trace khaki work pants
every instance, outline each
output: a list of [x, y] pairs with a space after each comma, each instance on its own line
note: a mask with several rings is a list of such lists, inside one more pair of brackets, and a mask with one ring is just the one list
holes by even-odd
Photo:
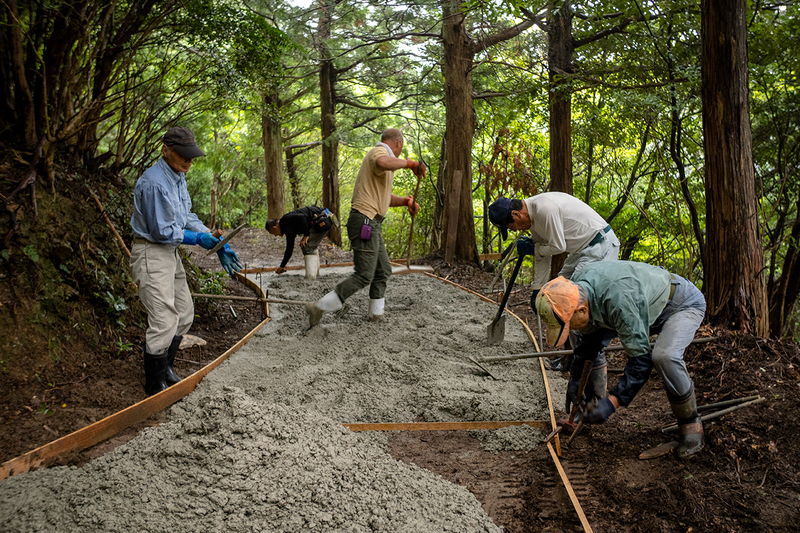
[[139, 296], [148, 314], [148, 327], [146, 331], [146, 351], [152, 355], [159, 355], [167, 352], [174, 336], [187, 333], [193, 321], [194, 309], [184, 269], [176, 246], [148, 242], [144, 243], [133, 243], [130, 261], [133, 278], [139, 289]]

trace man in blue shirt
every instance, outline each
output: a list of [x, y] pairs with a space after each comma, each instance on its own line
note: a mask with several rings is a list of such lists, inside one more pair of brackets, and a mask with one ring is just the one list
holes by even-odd
[[[133, 278], [139, 289], [139, 296], [148, 314], [148, 323], [144, 352], [145, 388], [148, 395], [156, 394], [181, 379], [174, 370], [173, 363], [183, 334], [187, 333], [193, 321], [194, 308], [178, 248], [180, 244], [199, 245], [206, 249], [212, 249], [219, 241], [191, 210], [192, 204], [186, 185], [185, 174], [190, 168], [194, 158], [206, 155], [197, 145], [194, 135], [187, 127], [173, 127], [162, 138], [162, 158], [143, 173], [137, 181], [134, 193], [134, 210], [131, 220], [133, 239], [130, 262]], [[231, 276], [242, 268], [236, 253], [227, 245], [216, 253], [224, 269]]]

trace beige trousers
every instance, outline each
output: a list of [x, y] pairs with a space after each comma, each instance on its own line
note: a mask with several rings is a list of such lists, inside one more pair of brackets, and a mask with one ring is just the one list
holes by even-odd
[[139, 289], [139, 296], [148, 314], [148, 327], [146, 331], [146, 349], [149, 354], [158, 355], [166, 352], [174, 336], [187, 333], [193, 321], [194, 309], [184, 269], [176, 246], [146, 242], [133, 244], [130, 261], [133, 278]]

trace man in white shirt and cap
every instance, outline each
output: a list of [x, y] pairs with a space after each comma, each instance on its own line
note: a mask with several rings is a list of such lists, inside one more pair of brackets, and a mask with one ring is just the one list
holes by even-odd
[[[567, 252], [567, 257], [558, 275], [570, 279], [572, 275], [586, 265], [597, 261], [618, 260], [620, 243], [609, 223], [588, 205], [572, 195], [561, 192], [546, 192], [521, 200], [501, 197], [489, 206], [489, 220], [500, 229], [502, 238], [506, 240], [508, 231], [530, 231], [535, 269], [531, 307], [536, 312], [535, 301], [540, 288], [549, 280], [552, 256]], [[592, 373], [592, 382], [596, 382], [596, 388], [605, 390], [606, 359], [602, 356], [595, 363]], [[559, 371], [569, 371], [571, 357], [566, 356], [548, 362], [551, 369]]]

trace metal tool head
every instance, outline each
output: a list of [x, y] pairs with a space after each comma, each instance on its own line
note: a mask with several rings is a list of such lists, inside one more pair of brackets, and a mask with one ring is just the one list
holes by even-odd
[[394, 265], [392, 267], [392, 275], [405, 275], [418, 273], [433, 272], [433, 267], [426, 265], [404, 265], [400, 266]]
[[245, 224], [242, 224], [230, 232], [229, 232], [227, 236], [212, 248], [208, 251], [207, 255], [212, 255], [210, 254], [215, 253], [221, 249], [235, 236], [245, 227]]
[[672, 452], [677, 447], [679, 443], [676, 441], [672, 441], [660, 445], [650, 449], [646, 450], [639, 455], [639, 460], [648, 460], [657, 458], [668, 454]]
[[469, 360], [474, 364], [479, 367], [482, 371], [491, 377], [492, 379], [497, 380], [498, 378], [493, 375], [489, 370], [473, 357], [469, 357]]
[[487, 341], [488, 345], [495, 345], [500, 344], [504, 340], [506, 315], [502, 314], [491, 322], [487, 327]]

